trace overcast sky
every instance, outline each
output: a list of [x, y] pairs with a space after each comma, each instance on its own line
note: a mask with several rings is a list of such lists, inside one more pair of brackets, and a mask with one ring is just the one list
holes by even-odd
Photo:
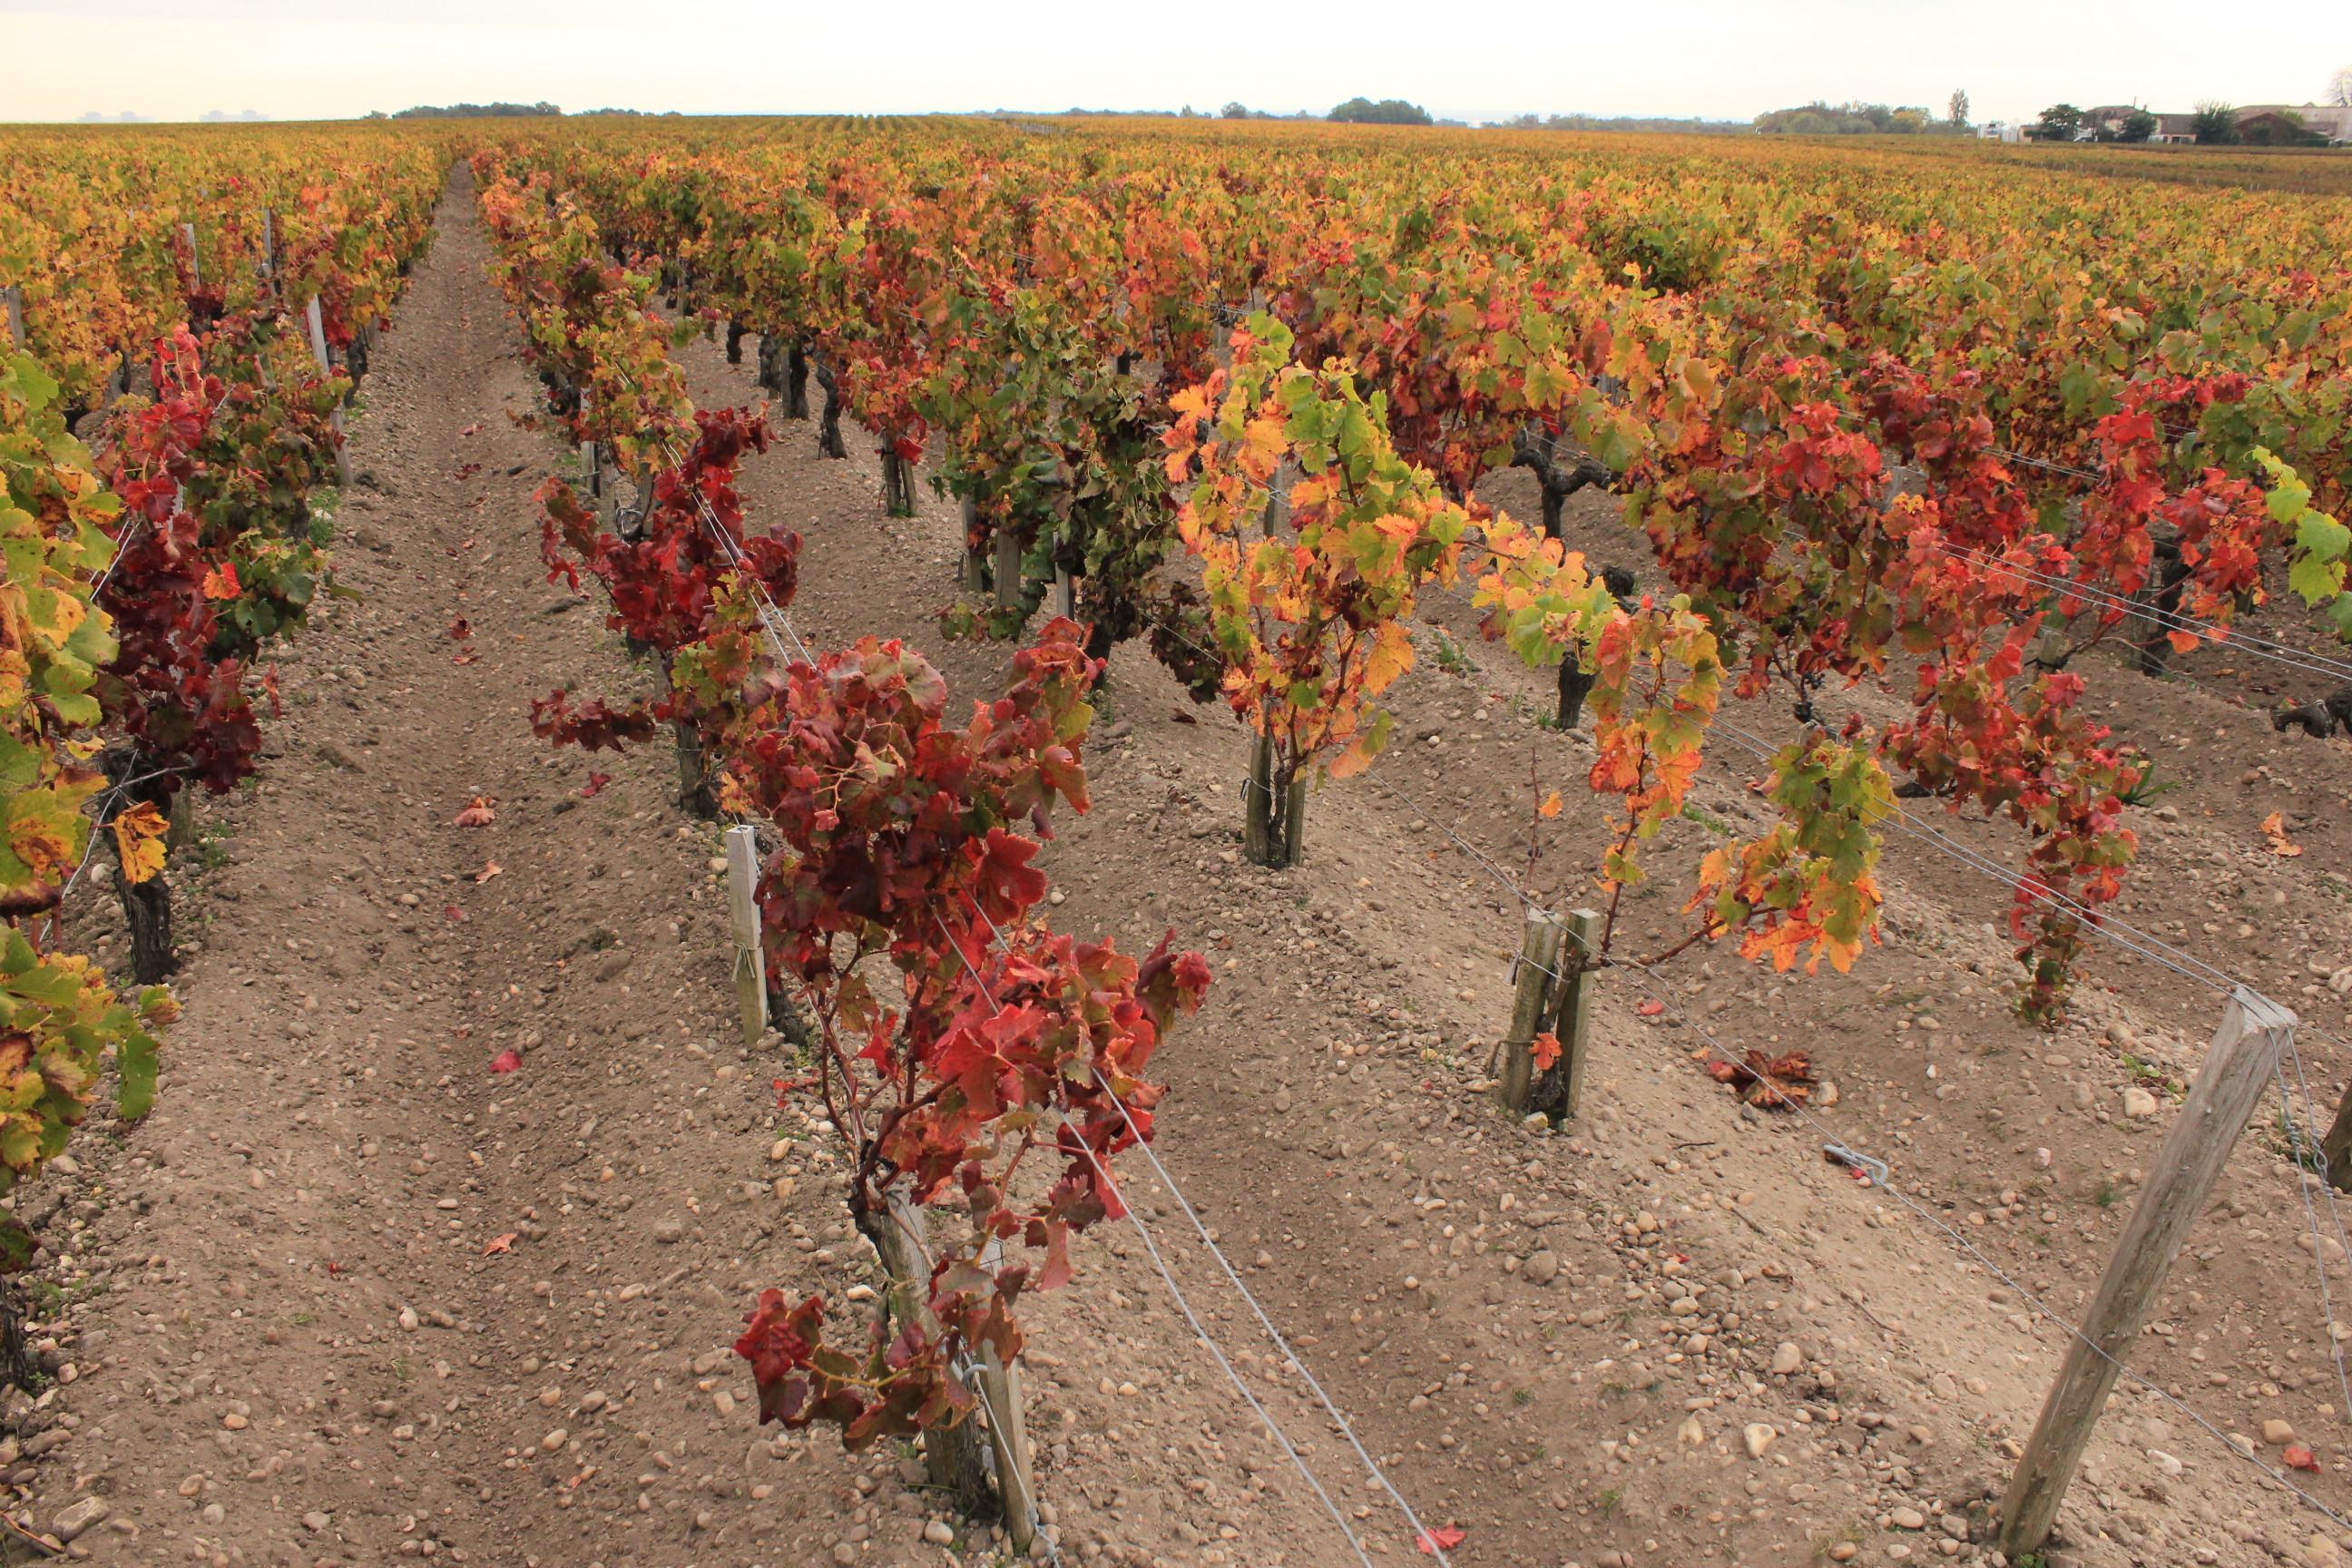
[[1527, 111], [1742, 118], [1820, 98], [1943, 106], [1956, 87], [1969, 90], [1977, 120], [2030, 120], [2044, 104], [2133, 101], [2183, 111], [2197, 99], [2301, 102], [2319, 96], [2333, 68], [2352, 62], [2352, 8], [2340, 0], [2269, 0], [2255, 22], [2204, 0], [1675, 0], [1671, 3], [1508, 0], [1468, 6], [1368, 0], [1328, 5], [1139, 5], [1107, 0], [898, 0], [887, 5], [698, 0], [666, 7], [635, 0], [0, 0], [0, 120], [71, 120], [91, 110], [181, 120], [253, 109], [276, 119], [335, 118], [455, 100], [551, 100], [568, 110], [611, 106], [699, 113], [911, 112], [1004, 108], [1213, 109], [1231, 100], [1280, 112], [1323, 110], [1353, 95], [1409, 98], [1438, 115], [1476, 121]]

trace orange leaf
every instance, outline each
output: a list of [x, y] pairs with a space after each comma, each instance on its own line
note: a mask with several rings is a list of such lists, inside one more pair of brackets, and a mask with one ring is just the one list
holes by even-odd
[[1562, 798], [1559, 792], [1554, 790], [1538, 807], [1538, 815], [1546, 819], [1558, 816], [1562, 809]]
[[1465, 1539], [1465, 1531], [1452, 1526], [1423, 1531], [1419, 1539], [1419, 1548], [1423, 1552], [1431, 1554], [1457, 1546]]
[[494, 797], [484, 795], [474, 797], [472, 803], [453, 819], [453, 826], [485, 826], [495, 820]]
[[1662, 1001], [1649, 1000], [1640, 1005], [1637, 1010], [1642, 1016], [1654, 1017], [1662, 1015], [1665, 1009]]
[[1552, 1032], [1547, 1031], [1538, 1035], [1529, 1044], [1536, 1069], [1539, 1072], [1549, 1071], [1557, 1061], [1561, 1050], [1560, 1043]]
[[445, 915], [450, 920], [462, 922], [467, 919], [466, 912], [459, 907], [455, 905], [446, 905], [445, 910]]
[[501, 874], [501, 868], [496, 861], [487, 862], [485, 869], [475, 875], [474, 881], [478, 884], [483, 883]]
[[236, 598], [242, 592], [234, 563], [224, 563], [218, 569], [206, 571], [202, 583], [202, 592], [208, 600], [224, 601]]
[[486, 1244], [482, 1255], [486, 1257], [493, 1255], [511, 1252], [511, 1245], [518, 1237], [517, 1233], [507, 1233], [493, 1238]]
[[2295, 1444], [2285, 1448], [2283, 1457], [2287, 1466], [2292, 1468], [2315, 1472], [2320, 1471], [2321, 1467], [2315, 1454], [2307, 1447]]
[[2284, 857], [2294, 857], [2302, 855], [2302, 848], [2289, 841], [2285, 836], [2283, 820], [2283, 813], [2273, 811], [2261, 825], [2260, 830], [2265, 837], [2273, 854]]

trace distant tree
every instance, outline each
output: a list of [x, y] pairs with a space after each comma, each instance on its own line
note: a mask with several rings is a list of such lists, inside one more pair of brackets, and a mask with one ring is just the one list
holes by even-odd
[[1330, 121], [1342, 122], [1401, 125], [1431, 125], [1433, 120], [1424, 110], [1402, 100], [1385, 100], [1376, 103], [1360, 96], [1336, 106], [1326, 118]]
[[2145, 142], [2154, 134], [2159, 124], [2158, 117], [2145, 108], [2136, 108], [2125, 117], [2116, 131], [2116, 139], [2121, 142], [2133, 143]]
[[1955, 129], [1965, 129], [1969, 121], [1970, 102], [1969, 95], [1965, 89], [1957, 89], [1951, 94], [1948, 106], [1948, 121]]
[[482, 118], [561, 116], [562, 111], [553, 103], [543, 101], [530, 105], [500, 101], [488, 104], [462, 103], [446, 106], [418, 106], [394, 112], [391, 117], [396, 119], [428, 118]]
[[2336, 68], [2331, 75], [2325, 101], [2331, 106], [2352, 106], [2352, 64]]
[[2035, 140], [2059, 142], [2074, 140], [2082, 127], [2084, 112], [2070, 103], [2059, 103], [2044, 110], [2036, 122], [2024, 128], [2024, 135]]
[[1853, 101], [1835, 106], [1818, 100], [1807, 105], [1769, 112], [1757, 118], [1752, 127], [1759, 132], [1790, 134], [1867, 134], [1914, 133], [1925, 131], [1932, 122], [1928, 110], [1921, 106], [1891, 107], [1887, 105]]
[[2191, 118], [2191, 125], [2196, 143], [2209, 145], [2231, 143], [2237, 140], [2237, 115], [2233, 106], [2223, 100], [2205, 100], [2196, 103]]
[[1226, 102], [1219, 112], [1221, 118], [1239, 120], [1250, 118], [1250, 110], [1238, 100]]

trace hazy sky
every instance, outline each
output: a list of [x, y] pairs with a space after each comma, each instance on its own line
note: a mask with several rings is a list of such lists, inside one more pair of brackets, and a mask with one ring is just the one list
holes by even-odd
[[2184, 110], [2197, 99], [2300, 102], [2320, 95], [2332, 68], [2352, 62], [2352, 10], [2340, 0], [2269, 0], [2255, 21], [2205, 0], [1675, 0], [1672, 4], [1508, 1], [1467, 6], [1370, 0], [1310, 6], [899, 0], [885, 5], [697, 0], [667, 7], [635, 0], [0, 0], [0, 120], [68, 120], [92, 110], [176, 119], [251, 109], [278, 119], [346, 117], [422, 103], [498, 100], [700, 112], [869, 112], [1086, 107], [1213, 109], [1232, 99], [1280, 112], [1325, 109], [1355, 94], [1412, 99], [1440, 116], [1476, 121], [1531, 110], [1741, 118], [1819, 98], [1943, 106], [1955, 87], [1969, 91], [1976, 119], [2029, 119], [2048, 102], [2140, 102]]

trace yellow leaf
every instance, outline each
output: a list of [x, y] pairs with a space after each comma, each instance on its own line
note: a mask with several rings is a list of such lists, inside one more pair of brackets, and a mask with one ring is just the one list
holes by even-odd
[[142, 883], [163, 872], [166, 848], [162, 841], [170, 825], [152, 805], [142, 802], [119, 814], [111, 823], [124, 879], [133, 884]]
[[1556, 791], [1550, 793], [1538, 808], [1539, 815], [1545, 818], [1557, 817], [1562, 809], [1562, 798], [1559, 792]]

